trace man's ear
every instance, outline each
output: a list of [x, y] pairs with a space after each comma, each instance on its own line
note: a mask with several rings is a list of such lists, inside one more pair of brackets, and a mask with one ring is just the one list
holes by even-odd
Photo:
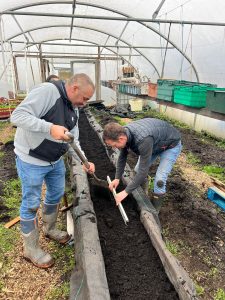
[[78, 90], [78, 86], [77, 83], [74, 83], [73, 86], [73, 90], [74, 92]]
[[119, 135], [119, 141], [122, 142], [126, 142], [127, 141], [127, 137], [125, 135], [121, 135], [120, 137]]

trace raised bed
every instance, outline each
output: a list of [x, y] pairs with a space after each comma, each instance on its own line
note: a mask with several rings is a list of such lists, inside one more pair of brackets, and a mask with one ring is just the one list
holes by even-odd
[[[93, 200], [95, 212], [97, 216], [98, 228], [104, 259], [106, 266], [106, 272], [111, 299], [179, 299], [173, 287], [175, 287], [180, 299], [195, 299], [195, 293], [193, 284], [188, 276], [179, 263], [169, 252], [166, 248], [161, 236], [156, 217], [154, 208], [150, 205], [149, 199], [143, 195], [143, 191], [137, 189], [134, 194], [137, 202], [131, 198], [124, 202], [124, 206], [130, 219], [129, 225], [125, 226], [114, 201], [107, 190], [98, 189], [96, 186], [91, 186], [91, 195]], [[102, 178], [106, 178], [106, 175], [113, 177], [115, 171], [113, 165], [109, 163], [106, 156], [105, 148], [98, 139], [97, 133], [92, 131], [91, 127], [86, 125], [87, 121], [81, 113], [80, 133], [82, 146], [89, 160], [96, 163], [97, 175]], [[152, 228], [146, 232], [141, 224], [139, 212], [140, 209], [142, 222], [146, 228]], [[124, 180], [129, 180], [128, 173], [131, 170], [127, 170]], [[149, 234], [152, 242], [157, 250], [156, 252], [147, 235]], [[99, 135], [101, 135], [101, 128], [95, 128]], [[170, 283], [165, 273], [165, 271], [173, 284]], [[94, 120], [92, 118], [89, 123], [94, 124]], [[75, 298], [78, 299], [92, 299], [90, 298]], [[114, 153], [112, 157], [117, 157]], [[98, 297], [93, 299], [103, 299]]]

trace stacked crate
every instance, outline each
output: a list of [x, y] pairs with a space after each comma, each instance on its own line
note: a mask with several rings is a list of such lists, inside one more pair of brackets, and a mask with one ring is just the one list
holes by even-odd
[[206, 99], [206, 106], [209, 110], [220, 113], [225, 114], [225, 88], [214, 88], [216, 89], [207, 90]]

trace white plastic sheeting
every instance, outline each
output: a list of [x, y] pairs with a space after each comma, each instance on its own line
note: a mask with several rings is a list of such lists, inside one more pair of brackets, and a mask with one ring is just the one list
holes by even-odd
[[[0, 1], [1, 23], [1, 51], [5, 54], [0, 56], [0, 76], [11, 57], [9, 50], [9, 41], [14, 51], [23, 50], [26, 44], [13, 43], [20, 41], [25, 43], [30, 42], [42, 43], [46, 41], [61, 43], [70, 43], [70, 36], [73, 44], [84, 43], [100, 45], [112, 45], [116, 47], [103, 50], [100, 54], [119, 53], [138, 69], [142, 75], [147, 75], [152, 81], [156, 81], [159, 77], [168, 78], [183, 79], [193, 81], [198, 79], [202, 82], [216, 83], [220, 86], [225, 86], [225, 73], [224, 69], [225, 57], [225, 30], [224, 26], [225, 14], [225, 4], [224, 0], [213, 1], [209, 0], [165, 0], [156, 18], [159, 23], [119, 20], [89, 19], [85, 16], [146, 18], [150, 20], [162, 1], [158, 0], [106, 0], [61, 1], [45, 0], [10, 0]], [[97, 54], [96, 48], [86, 47], [47, 46], [42, 44], [42, 52], [51, 52]], [[29, 79], [31, 75], [30, 65], [34, 64], [35, 81], [41, 81], [40, 72], [37, 67], [37, 63], [29, 62], [26, 68]], [[107, 79], [116, 79], [114, 68], [110, 75], [110, 62], [106, 61], [106, 67], [109, 71], [102, 72], [102, 76], [107, 73]], [[49, 16], [43, 16], [44, 13], [58, 14], [67, 14], [71, 17]], [[16, 15], [17, 12], [32, 13], [40, 14], [38, 16]], [[196, 22], [221, 23], [216, 26], [195, 24]], [[75, 16], [84, 15], [84, 18], [71, 18], [73, 11], [73, 4], [75, 4]], [[127, 48], [116, 48], [117, 41], [119, 46], [124, 45], [136, 47], [131, 49]], [[29, 46], [29, 51], [38, 51], [37, 46]], [[168, 20], [181, 22], [179, 24], [170, 24]], [[12, 80], [8, 69], [7, 81]], [[140, 48], [141, 46], [154, 47], [159, 47], [158, 49], [152, 48]], [[192, 21], [194, 25], [185, 23], [186, 21]], [[15, 11], [15, 15], [7, 13]], [[167, 19], [168, 23], [160, 22]], [[34, 80], [29, 80], [29, 85]], [[25, 85], [25, 77], [22, 84]], [[71, 26], [73, 22], [72, 35]]]

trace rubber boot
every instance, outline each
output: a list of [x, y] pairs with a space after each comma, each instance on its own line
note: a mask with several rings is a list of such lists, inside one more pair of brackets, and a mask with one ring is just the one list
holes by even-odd
[[36, 266], [40, 268], [44, 268], [45, 269], [51, 267], [54, 263], [54, 261], [52, 257], [47, 253], [42, 250], [39, 245], [39, 233], [37, 223], [37, 218], [36, 218], [32, 220], [25, 220], [21, 219], [20, 224], [21, 222], [21, 229], [23, 238], [24, 246], [24, 258], [31, 262]]
[[141, 184], [141, 186], [145, 194], [148, 195], [149, 191], [149, 183], [148, 178], [145, 178], [144, 182]]
[[151, 201], [157, 212], [159, 213], [162, 206], [165, 198], [165, 194], [157, 194], [153, 193], [153, 195]]
[[55, 226], [56, 226], [56, 222], [58, 214], [58, 209], [59, 205], [57, 204], [50, 205], [45, 203], [44, 203], [42, 212], [43, 228], [43, 229], [45, 236], [49, 238], [59, 242], [61, 244], [66, 244], [70, 239], [70, 235], [65, 231], [58, 230]]

